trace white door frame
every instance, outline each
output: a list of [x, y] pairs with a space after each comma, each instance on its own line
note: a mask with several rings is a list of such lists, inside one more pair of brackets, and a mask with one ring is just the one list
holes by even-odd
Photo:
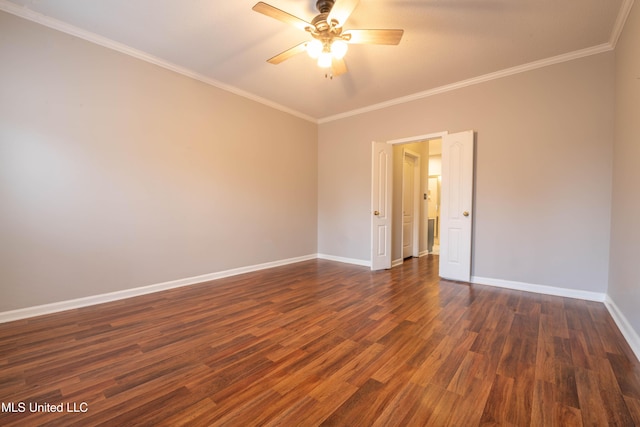
[[[413, 198], [413, 223], [412, 232], [413, 246], [411, 256], [418, 257], [420, 250], [419, 251], [420, 236], [419, 231], [421, 222], [420, 213], [420, 201], [419, 197], [420, 191], [421, 167], [421, 158], [420, 154], [408, 149], [403, 148], [403, 169], [405, 157], [410, 157], [414, 159], [413, 170], [413, 193], [411, 197]], [[404, 188], [405, 184], [404, 173], [403, 174], [402, 187], [403, 187], [401, 204], [404, 208]], [[404, 247], [404, 231], [401, 234], [401, 251]], [[404, 259], [404, 254], [403, 252], [401, 258]]]
[[[391, 145], [412, 143], [441, 138], [448, 134], [448, 130], [447, 131], [439, 132], [420, 135], [386, 141], [387, 144]], [[379, 170], [374, 167], [374, 161], [372, 161], [372, 190], [375, 186], [374, 181], [380, 182], [381, 177], [378, 174]], [[378, 238], [374, 233], [378, 234], [378, 230], [376, 225], [376, 221], [372, 220], [371, 227], [371, 242]], [[393, 161], [391, 161], [386, 171], [388, 175], [386, 182], [390, 181], [393, 174]], [[374, 253], [375, 249], [372, 243], [372, 255], [371, 270], [379, 269], [373, 265], [378, 265], [374, 261]], [[389, 228], [389, 233], [387, 233], [386, 237], [388, 245], [386, 247], [391, 247], [391, 231]], [[372, 158], [375, 158], [375, 142], [372, 142]], [[390, 261], [388, 266], [383, 268], [391, 268], [391, 264]], [[372, 206], [374, 206], [374, 199], [372, 194]]]

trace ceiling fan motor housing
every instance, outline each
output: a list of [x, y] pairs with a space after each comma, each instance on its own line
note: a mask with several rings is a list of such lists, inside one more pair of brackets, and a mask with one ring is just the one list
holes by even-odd
[[331, 29], [331, 25], [327, 22], [328, 14], [329, 13], [321, 13], [315, 17], [314, 18], [311, 22], [311, 23], [315, 28], [315, 29], [318, 33], [322, 33], [327, 31]]

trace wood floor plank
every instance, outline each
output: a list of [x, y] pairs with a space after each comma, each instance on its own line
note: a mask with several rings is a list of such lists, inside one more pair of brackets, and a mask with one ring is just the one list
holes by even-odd
[[610, 425], [633, 425], [633, 417], [630, 412], [630, 408], [626, 404], [625, 400], [608, 359], [601, 359], [598, 368], [599, 386], [604, 408]]
[[576, 371], [576, 382], [578, 395], [580, 402], [580, 408], [582, 408], [582, 419], [584, 424], [593, 426], [608, 425], [608, 420], [607, 413], [597, 409], [605, 407], [599, 391], [599, 384], [597, 372], [582, 368], [577, 366]]
[[625, 401], [632, 417], [635, 426], [640, 426], [640, 400], [625, 396]]
[[553, 426], [555, 421], [553, 410], [555, 403], [555, 392], [553, 384], [542, 379], [535, 378], [534, 382], [532, 403], [531, 422], [531, 426]]
[[449, 419], [448, 425], [452, 427], [463, 426], [473, 426], [480, 425], [486, 403], [492, 388], [492, 383], [488, 381], [474, 378], [467, 389], [465, 394], [458, 399], [452, 415]]
[[481, 425], [510, 425], [508, 418], [513, 396], [513, 389], [514, 379], [497, 374], [493, 383], [481, 420]]
[[432, 415], [429, 419], [429, 424], [436, 426], [447, 426], [451, 424], [461, 398], [460, 396], [454, 393], [444, 390], [442, 395], [435, 407]]
[[414, 414], [425, 392], [424, 388], [407, 382], [383, 410], [377, 419], [374, 420], [372, 426], [403, 426], [405, 418], [410, 417]]
[[[640, 365], [603, 304], [438, 279], [436, 255], [410, 259], [392, 270], [372, 272], [367, 268], [322, 260], [313, 260], [90, 307], [0, 324], [0, 425], [195, 425], [306, 425], [410, 426], [547, 425], [640, 425]], [[16, 411], [20, 404], [86, 404], [86, 412]]]

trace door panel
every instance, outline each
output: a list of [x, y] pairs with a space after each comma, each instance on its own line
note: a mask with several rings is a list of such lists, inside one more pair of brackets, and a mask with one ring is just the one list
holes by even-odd
[[372, 239], [371, 246], [372, 250], [371, 263], [371, 270], [387, 269], [391, 268], [391, 210], [392, 196], [392, 145], [385, 143], [372, 142], [372, 205], [371, 210], [372, 226], [371, 230]]
[[444, 136], [442, 141], [441, 226], [440, 257], [439, 273], [442, 278], [469, 282], [471, 270], [471, 247], [473, 192], [473, 155], [474, 147], [473, 130]]

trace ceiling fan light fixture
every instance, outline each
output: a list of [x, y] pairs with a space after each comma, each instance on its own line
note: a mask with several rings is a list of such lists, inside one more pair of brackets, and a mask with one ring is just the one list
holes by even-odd
[[319, 40], [315, 39], [307, 43], [306, 48], [306, 50], [308, 54], [311, 58], [315, 59], [319, 57], [323, 50], [323, 44]]
[[309, 22], [261, 1], [254, 5], [253, 10], [264, 15], [294, 26], [311, 36], [312, 40], [300, 43], [268, 59], [267, 62], [273, 64], [279, 64], [295, 55], [306, 51], [311, 58], [316, 59], [318, 66], [322, 68], [331, 68], [331, 73], [326, 75], [337, 76], [347, 72], [347, 68], [343, 58], [347, 54], [348, 44], [398, 45], [404, 32], [402, 29], [353, 29], [344, 30], [343, 26], [357, 5], [360, 0], [316, 0], [316, 7], [320, 13]]
[[327, 68], [331, 66], [332, 62], [332, 56], [331, 52], [324, 50], [326, 51], [322, 51], [318, 57], [317, 65], [322, 68]]
[[331, 48], [330, 48], [332, 56], [337, 59], [341, 59], [344, 58], [345, 54], [347, 53], [348, 47], [347, 43], [341, 40], [336, 40], [331, 44]]

